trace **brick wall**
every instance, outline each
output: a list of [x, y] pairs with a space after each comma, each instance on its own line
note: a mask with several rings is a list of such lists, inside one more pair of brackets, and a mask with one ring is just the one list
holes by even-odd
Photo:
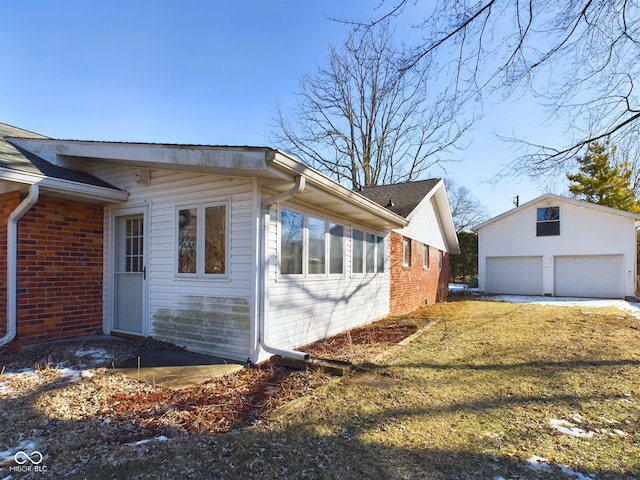
[[442, 269], [439, 268], [439, 262], [438, 249], [431, 247], [429, 253], [430, 257], [429, 268], [425, 270], [423, 266], [423, 244], [411, 239], [411, 263], [409, 267], [403, 266], [403, 236], [392, 231], [390, 244], [391, 252], [390, 256], [391, 262], [391, 314], [397, 315], [411, 312], [427, 304], [445, 300], [449, 275], [449, 255], [443, 251]]
[[[18, 284], [17, 335], [12, 347], [91, 334], [102, 332], [103, 238], [103, 206], [87, 204], [41, 196], [36, 205], [29, 210], [18, 223]], [[8, 194], [0, 198], [0, 220], [4, 221], [0, 227], [0, 237], [6, 252], [6, 222], [8, 215], [19, 203], [18, 195]], [[0, 290], [0, 298], [6, 300], [6, 254], [0, 266], [3, 278]], [[0, 332], [6, 332], [6, 308], [0, 311]]]
[[0, 338], [6, 334], [7, 330], [6, 318], [7, 298], [7, 224], [8, 218], [12, 211], [19, 205], [20, 201], [19, 192], [15, 191], [0, 195], [0, 252], [3, 252], [0, 256]]

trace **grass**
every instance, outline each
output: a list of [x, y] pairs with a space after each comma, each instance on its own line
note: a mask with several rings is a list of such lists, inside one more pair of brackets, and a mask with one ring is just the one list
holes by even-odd
[[[558, 478], [640, 478], [640, 321], [615, 310], [513, 304], [464, 300], [429, 306], [414, 314], [440, 321], [380, 364], [368, 365], [353, 375], [325, 385], [291, 414], [268, 423], [213, 437], [193, 436], [114, 450], [112, 462], [92, 463], [72, 478], [102, 479], [113, 478], [272, 478], [355, 479]], [[551, 420], [565, 421], [560, 424], [586, 436], [566, 435], [552, 426]], [[538, 456], [546, 460], [531, 463]]]

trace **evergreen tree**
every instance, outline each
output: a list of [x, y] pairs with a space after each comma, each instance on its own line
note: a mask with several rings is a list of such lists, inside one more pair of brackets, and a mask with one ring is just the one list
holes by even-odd
[[589, 144], [585, 156], [577, 158], [579, 166], [579, 172], [575, 174], [568, 174], [567, 178], [572, 182], [569, 188], [570, 192], [580, 199], [593, 203], [617, 209], [636, 213], [640, 213], [640, 205], [635, 198], [631, 180], [633, 172], [625, 162], [617, 163], [612, 161], [617, 147], [609, 145], [609, 139], [603, 144], [596, 142]]
[[462, 230], [458, 232], [458, 236], [461, 253], [450, 257], [450, 274], [452, 282], [461, 282], [472, 287], [477, 287], [478, 263], [478, 242], [476, 233]]

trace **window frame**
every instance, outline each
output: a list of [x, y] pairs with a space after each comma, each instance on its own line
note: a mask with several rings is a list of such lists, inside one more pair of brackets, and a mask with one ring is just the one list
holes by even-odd
[[427, 244], [423, 244], [423, 268], [425, 271], [430, 269], [430, 246]]
[[[385, 270], [386, 245], [385, 236], [378, 234], [368, 230], [351, 226], [351, 276], [366, 276], [384, 274]], [[356, 242], [354, 235], [355, 231], [362, 234], [362, 238], [357, 241], [361, 243], [359, 251], [361, 255], [360, 261], [362, 266], [362, 271], [355, 271], [354, 268], [356, 264], [355, 248]]]
[[[225, 280], [230, 279], [230, 238], [231, 234], [230, 209], [230, 199], [224, 199], [222, 200], [214, 200], [203, 202], [195, 202], [175, 205], [174, 214], [174, 275], [179, 278], [188, 279]], [[205, 250], [206, 240], [206, 210], [213, 207], [225, 207], [224, 232], [224, 273], [205, 273], [206, 252]], [[180, 272], [180, 212], [186, 210], [193, 210], [196, 209], [196, 222], [195, 245], [196, 250], [195, 257], [196, 267], [195, 272]]]
[[[559, 204], [558, 206], [536, 207], [536, 237], [560, 236], [561, 230], [561, 210]], [[550, 210], [555, 210], [555, 215], [557, 218], [546, 219], [546, 211]], [[540, 213], [543, 209], [545, 212], [542, 219]]]
[[412, 241], [410, 237], [402, 236], [402, 266], [407, 268], [411, 267], [411, 247]]
[[[345, 224], [325, 216], [295, 208], [288, 206], [279, 206], [277, 213], [277, 276], [285, 278], [298, 277], [296, 278], [317, 279], [344, 277], [346, 264], [345, 259]], [[300, 273], [283, 273], [282, 268], [282, 217], [283, 211], [291, 212], [302, 216], [302, 267]], [[324, 264], [322, 273], [311, 273], [310, 262], [310, 219], [324, 222], [323, 244]], [[340, 247], [341, 255], [341, 272], [333, 272], [334, 263], [332, 255], [333, 251], [332, 246], [337, 238], [341, 239]], [[333, 235], [332, 227], [341, 227], [342, 236]]]

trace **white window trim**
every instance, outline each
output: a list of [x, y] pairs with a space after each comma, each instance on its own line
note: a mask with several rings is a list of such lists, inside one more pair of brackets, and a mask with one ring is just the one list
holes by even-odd
[[[344, 277], [347, 264], [346, 260], [345, 235], [347, 230], [345, 224], [334, 219], [318, 214], [287, 206], [279, 206], [277, 214], [277, 278], [303, 278], [311, 280], [333, 279]], [[303, 216], [302, 238], [302, 273], [282, 273], [281, 268], [281, 260], [282, 248], [281, 231], [282, 227], [281, 218], [283, 209]], [[309, 273], [309, 230], [308, 226], [310, 217], [315, 219], [324, 221], [325, 226], [324, 239], [325, 265], [324, 273]], [[330, 247], [331, 238], [330, 229], [331, 224], [342, 226], [343, 230], [342, 241], [342, 273], [330, 273], [331, 254]]]
[[[230, 274], [231, 203], [230, 199], [218, 200], [220, 201], [195, 202], [176, 205], [174, 211], [174, 274], [176, 278], [183, 279], [222, 280], [230, 280]], [[225, 273], [204, 273], [204, 264], [205, 254], [203, 244], [204, 246], [205, 224], [204, 226], [205, 217], [204, 212], [207, 207], [225, 206]], [[179, 211], [185, 209], [197, 209], [198, 213], [197, 235], [196, 268], [196, 273], [182, 273], [178, 271], [179, 259], [178, 251], [179, 237]]]
[[[383, 260], [383, 270], [379, 271], [378, 258], [379, 260], [378, 250], [379, 244], [378, 239], [382, 237], [382, 247], [385, 252], [384, 256], [386, 259], [386, 236], [355, 226], [351, 225], [351, 232], [349, 236], [351, 244], [350, 259], [350, 272], [352, 277], [360, 277], [380, 275], [384, 275], [386, 268]], [[363, 266], [363, 272], [353, 272], [353, 252], [354, 246], [353, 231], [355, 230], [362, 232], [363, 236], [362, 242]], [[367, 271], [367, 235], [373, 235], [374, 240], [373, 269], [372, 271]]]
[[430, 269], [430, 246], [427, 244], [423, 244], [423, 269], [426, 271]]
[[[410, 237], [403, 236], [402, 239], [402, 266], [405, 267], [411, 267], [411, 245], [412, 241]], [[407, 263], [406, 258], [406, 245], [405, 240], [408, 240], [409, 244], [409, 260]]]

